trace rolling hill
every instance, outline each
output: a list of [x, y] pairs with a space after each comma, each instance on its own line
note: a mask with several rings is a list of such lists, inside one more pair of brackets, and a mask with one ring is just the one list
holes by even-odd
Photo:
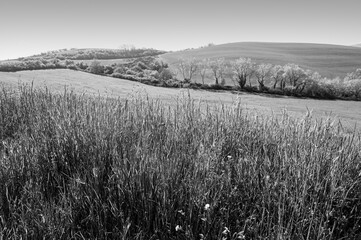
[[361, 43], [360, 44], [356, 44], [352, 46], [354, 47], [361, 47]]
[[244, 111], [249, 111], [251, 114], [256, 113], [263, 115], [274, 116], [281, 116], [285, 108], [290, 115], [299, 118], [305, 115], [309, 110], [312, 111], [314, 117], [318, 119], [330, 116], [340, 120], [345, 128], [353, 130], [355, 125], [357, 129], [361, 129], [361, 121], [360, 102], [350, 101], [334, 101], [330, 100], [300, 99], [296, 98], [261, 94], [258, 95], [241, 92], [229, 92], [221, 91], [217, 92], [200, 90], [184, 89], [165, 88], [146, 85], [136, 82], [120, 79], [96, 75], [78, 71], [74, 71], [66, 69], [59, 69], [55, 70], [46, 70], [11, 72], [0, 72], [0, 86], [4, 85], [11, 88], [16, 87], [20, 84], [32, 84], [34, 88], [42, 88], [46, 87], [53, 92], [63, 93], [66, 85], [68, 90], [72, 90], [76, 93], [83, 94], [83, 93], [95, 96], [105, 96], [125, 99], [131, 97], [145, 94], [151, 98], [158, 99], [166, 104], [173, 105], [180, 98], [189, 96], [211, 105], [222, 103], [229, 106], [233, 104], [239, 97]]
[[227, 60], [232, 60], [241, 57], [251, 58], [258, 63], [270, 63], [283, 65], [289, 63], [294, 63], [306, 69], [318, 72], [325, 77], [333, 78], [338, 76], [343, 77], [349, 72], [361, 67], [361, 49], [349, 46], [322, 44], [298, 43], [274, 43], [252, 42], [240, 42], [236, 43], [231, 43], [212, 46], [196, 49], [181, 51], [166, 53], [160, 56], [162, 59], [171, 65], [177, 62], [181, 58], [192, 58], [203, 59], [208, 58], [212, 59], [216, 58], [223, 57]]

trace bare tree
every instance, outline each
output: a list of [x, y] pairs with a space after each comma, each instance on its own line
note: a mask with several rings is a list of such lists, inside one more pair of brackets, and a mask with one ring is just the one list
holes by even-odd
[[191, 81], [195, 73], [197, 72], [198, 68], [198, 62], [194, 58], [192, 59], [186, 59], [188, 60], [182, 59], [180, 60], [177, 67], [181, 74], [182, 74], [184, 81], [188, 82], [192, 82]]
[[259, 89], [262, 90], [265, 88], [265, 80], [270, 78], [272, 66], [271, 64], [259, 64], [255, 69], [255, 75], [259, 84]]
[[298, 85], [302, 84], [302, 80], [304, 80], [307, 76], [306, 71], [301, 68], [297, 65], [293, 64], [288, 64], [284, 66], [284, 72], [283, 76], [287, 79], [288, 79], [292, 87], [297, 90], [300, 86]]
[[284, 78], [283, 76], [284, 72], [284, 68], [278, 64], [271, 69], [270, 76], [272, 80], [273, 78], [274, 83], [273, 85], [273, 89], [275, 89], [277, 85], [277, 83], [280, 83], [280, 87], [283, 91], [285, 84]]
[[205, 59], [201, 61], [198, 64], [198, 71], [202, 81], [202, 84], [205, 84], [205, 79], [207, 75], [208, 65], [209, 67], [209, 60], [207, 59]]
[[219, 85], [219, 80], [222, 80], [223, 75], [224, 77], [225, 63], [224, 58], [219, 58], [215, 60], [209, 62], [209, 67], [212, 72], [212, 74], [215, 80], [215, 84], [218, 85]]
[[233, 71], [234, 74], [240, 87], [243, 89], [246, 84], [247, 80], [250, 79], [250, 78], [254, 72], [254, 64], [250, 58], [240, 58], [236, 60], [231, 64]]

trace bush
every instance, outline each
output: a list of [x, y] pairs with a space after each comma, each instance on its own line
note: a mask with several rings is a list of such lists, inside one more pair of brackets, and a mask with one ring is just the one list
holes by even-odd
[[88, 68], [88, 70], [90, 73], [97, 74], [103, 74], [104, 72], [104, 67], [99, 61], [95, 60], [94, 61], [93, 60]]
[[116, 67], [114, 70], [114, 74], [115, 73], [125, 74], [128, 69], [127, 68], [123, 66], [118, 66], [120, 67]]
[[164, 81], [167, 80], [171, 79], [173, 78], [173, 74], [170, 69], [166, 68], [165, 68], [160, 72], [159, 77], [159, 79]]
[[114, 71], [113, 67], [111, 66], [106, 66], [105, 65], [104, 72], [106, 75], [111, 75]]

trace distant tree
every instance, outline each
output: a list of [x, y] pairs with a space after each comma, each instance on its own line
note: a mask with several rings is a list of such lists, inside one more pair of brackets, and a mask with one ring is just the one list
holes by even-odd
[[104, 72], [104, 68], [99, 61], [95, 60], [93, 61], [92, 61], [88, 69], [89, 69], [89, 72], [96, 74], [103, 74]]
[[246, 84], [247, 80], [249, 80], [252, 75], [253, 75], [254, 71], [254, 67], [255, 65], [253, 61], [249, 58], [240, 58], [236, 60], [231, 64], [231, 65], [236, 79], [240, 87], [243, 89]]
[[222, 80], [222, 76], [224, 75], [225, 67], [226, 67], [224, 58], [218, 58], [218, 59], [210, 61], [209, 63], [209, 67], [215, 80], [215, 84], [218, 85], [219, 85], [219, 80]]
[[283, 76], [284, 72], [284, 68], [282, 66], [278, 65], [274, 66], [273, 66], [270, 72], [270, 78], [274, 81], [273, 84], [273, 88], [274, 90], [279, 82], [279, 84], [281, 89], [284, 89], [285, 85], [284, 77]]
[[207, 75], [207, 72], [209, 64], [209, 60], [208, 59], [204, 59], [198, 63], [198, 71], [201, 78], [202, 84], [205, 84], [205, 79]]
[[164, 61], [159, 61], [158, 60], [154, 61], [151, 65], [150, 63], [150, 68], [151, 70], [155, 70], [159, 72], [160, 73], [164, 68], [168, 68], [168, 64], [163, 62]]
[[307, 76], [306, 72], [302, 68], [295, 64], [288, 64], [284, 66], [284, 73], [283, 75], [285, 79], [288, 79], [293, 89], [296, 90], [303, 84], [303, 81]]
[[159, 77], [159, 79], [162, 80], [168, 80], [173, 78], [173, 74], [169, 68], [165, 68], [160, 72]]
[[128, 69], [127, 67], [123, 66], [119, 66], [114, 69], [114, 73], [125, 74]]
[[104, 69], [104, 73], [108, 75], [111, 75], [114, 71], [113, 67], [108, 65], [109, 66], [105, 66]]
[[272, 66], [271, 64], [261, 64], [256, 67], [254, 72], [256, 77], [259, 84], [259, 89], [262, 90], [265, 88], [265, 81], [270, 78], [271, 74]]
[[361, 79], [361, 68], [360, 68], [355, 71], [347, 74], [347, 75], [345, 79], [345, 80], [360, 79]]
[[184, 81], [186, 82], [190, 82], [197, 71], [199, 67], [198, 65], [198, 61], [196, 61], [196, 59], [192, 58], [194, 59], [181, 59], [178, 64], [177, 67], [177, 68], [182, 75]]
[[361, 79], [352, 79], [345, 82], [346, 92], [347, 90], [349, 94], [354, 96], [357, 99], [361, 99]]

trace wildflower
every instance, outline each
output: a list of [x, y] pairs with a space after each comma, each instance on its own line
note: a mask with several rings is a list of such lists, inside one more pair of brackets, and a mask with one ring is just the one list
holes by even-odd
[[177, 212], [183, 216], [185, 215], [185, 212], [182, 210], [180, 210]]
[[210, 204], [205, 204], [204, 209], [206, 211], [208, 211], [210, 208]]
[[85, 184], [84, 180], [83, 182], [79, 177], [75, 179], [75, 182], [79, 184]]
[[199, 239], [202, 240], [204, 239], [204, 235], [203, 234], [199, 234]]
[[177, 232], [182, 230], [182, 227], [178, 225], [175, 227], [175, 229]]
[[233, 158], [231, 157], [233, 156], [229, 155], [227, 157], [229, 160]]
[[94, 177], [97, 178], [98, 177], [99, 169], [100, 168], [94, 167], [92, 170]]
[[245, 238], [244, 231], [240, 231], [242, 232], [237, 233], [237, 238], [235, 238], [241, 240], [245, 240]]
[[226, 227], [224, 227], [224, 232], [223, 230], [222, 234], [226, 235], [230, 232], [228, 228]]

